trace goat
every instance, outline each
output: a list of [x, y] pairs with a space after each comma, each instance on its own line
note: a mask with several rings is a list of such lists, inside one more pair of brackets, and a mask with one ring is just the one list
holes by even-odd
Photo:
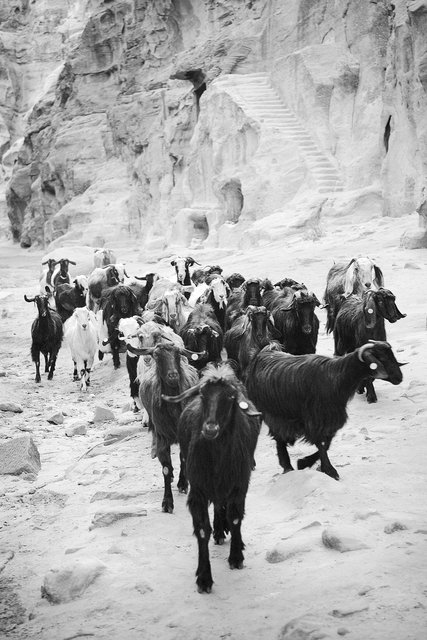
[[98, 348], [98, 335], [96, 317], [94, 313], [85, 307], [76, 307], [70, 318], [66, 320], [64, 327], [64, 338], [70, 350], [72, 359], [74, 364], [73, 376], [73, 380], [80, 380], [80, 390], [85, 392], [90, 384], [90, 374]]
[[40, 279], [40, 292], [42, 295], [46, 294], [46, 287], [48, 287], [50, 291], [53, 291], [52, 277], [57, 263], [55, 259], [50, 258], [41, 264], [44, 265], [48, 265], [46, 271], [45, 269]]
[[353, 258], [347, 263], [337, 263], [332, 266], [327, 275], [327, 282], [324, 297], [324, 305], [327, 311], [327, 317], [326, 330], [328, 334], [333, 331], [336, 316], [344, 300], [353, 294], [360, 295], [365, 291], [371, 288], [375, 290], [384, 286], [384, 278], [381, 269], [375, 264], [373, 260], [367, 257], [361, 257], [357, 258]]
[[49, 294], [37, 295], [33, 298], [28, 298], [24, 293], [24, 300], [27, 302], [35, 302], [38, 310], [38, 317], [33, 321], [31, 329], [32, 341], [31, 351], [32, 361], [35, 363], [36, 371], [35, 383], [41, 383], [40, 368], [40, 353], [43, 354], [45, 361], [45, 372], [48, 372], [48, 380], [52, 380], [55, 368], [57, 356], [62, 343], [63, 335], [63, 327], [61, 319], [58, 313], [49, 307]]
[[[378, 291], [368, 290], [363, 293], [362, 298], [351, 296], [344, 302], [336, 317], [333, 331], [335, 347], [335, 355], [343, 355], [350, 352], [371, 340], [386, 341], [385, 319], [392, 323], [407, 316], [400, 312], [395, 303], [395, 297], [392, 292], [381, 287]], [[366, 386], [366, 396], [368, 404], [377, 402], [372, 376], [368, 376], [357, 392], [363, 393]]]
[[[157, 456], [162, 467], [164, 482], [164, 493], [162, 503], [162, 511], [166, 513], [173, 513], [174, 503], [171, 487], [173, 476], [173, 469], [170, 449], [171, 445], [177, 442], [177, 425], [181, 409], [180, 405], [172, 405], [164, 401], [162, 395], [177, 395], [196, 384], [198, 377], [197, 371], [191, 366], [183, 355], [187, 357], [198, 356], [172, 343], [164, 342], [152, 347], [145, 347], [141, 349], [135, 349], [130, 345], [126, 346], [129, 351], [138, 355], [148, 355], [153, 357], [153, 365], [146, 368], [144, 374], [139, 376], [139, 397], [149, 416], [149, 430], [153, 431]], [[187, 490], [187, 484], [181, 461], [181, 468], [178, 483], [178, 491], [185, 494]]]
[[372, 341], [344, 356], [330, 357], [312, 354], [296, 356], [273, 350], [268, 345], [253, 358], [248, 368], [247, 387], [249, 396], [261, 412], [270, 432], [276, 443], [279, 462], [285, 472], [293, 470], [286, 445], [293, 445], [299, 437], [317, 447], [315, 453], [298, 460], [298, 469], [310, 467], [320, 458], [320, 470], [334, 479], [339, 479], [339, 474], [329, 461], [328, 450], [337, 431], [343, 427], [347, 420], [346, 406], [364, 379], [370, 375], [397, 385], [402, 381], [401, 365], [397, 361], [390, 345], [383, 341]]
[[249, 305], [256, 306], [262, 306], [261, 291], [261, 280], [257, 278], [253, 278], [244, 281], [240, 288], [237, 292], [231, 294], [228, 300], [225, 315], [225, 330], [229, 329], [232, 326], [235, 319], [243, 314]]
[[294, 290], [293, 288], [285, 288], [284, 291], [290, 294], [283, 298], [279, 297], [272, 307], [271, 311], [275, 327], [278, 333], [278, 339], [286, 352], [295, 355], [301, 355], [311, 353], [315, 353], [317, 343], [319, 327], [319, 321], [315, 313], [315, 307], [321, 305], [315, 294], [305, 289]]
[[[199, 263], [190, 256], [186, 257], [177, 256], [171, 261], [171, 265], [175, 267], [176, 274], [178, 283], [183, 286], [190, 287], [192, 284], [189, 268], [195, 264], [199, 265]], [[184, 296], [188, 299], [190, 296], [190, 292], [189, 290], [184, 293]]]
[[286, 289], [291, 288], [296, 291], [306, 289], [305, 285], [296, 281], [291, 278], [283, 278], [283, 279], [274, 284], [274, 287], [281, 289]]
[[243, 386], [237, 379], [230, 366], [223, 364], [216, 367], [210, 363], [205, 369], [198, 384], [174, 397], [161, 395], [170, 404], [193, 398], [183, 410], [178, 423], [178, 439], [190, 487], [187, 504], [192, 517], [194, 532], [198, 542], [198, 561], [196, 582], [199, 593], [210, 593], [213, 585], [208, 546], [212, 530], [209, 518], [208, 507], [211, 502], [214, 506], [213, 535], [216, 544], [223, 544], [227, 532], [232, 533], [228, 561], [230, 568], [243, 569], [243, 553], [244, 545], [241, 534], [241, 525], [245, 512], [245, 502], [250, 480], [254, 455], [261, 424], [259, 413], [248, 399]]
[[153, 311], [165, 320], [167, 324], [173, 328], [178, 334], [185, 324], [191, 312], [191, 308], [188, 304], [187, 300], [184, 296], [180, 289], [175, 288], [164, 292], [162, 296], [155, 301], [151, 306]]
[[[120, 367], [120, 356], [119, 358], [120, 344], [118, 330], [118, 326], [120, 318], [128, 318], [134, 315], [140, 315], [140, 309], [135, 295], [132, 290], [124, 285], [117, 285], [107, 289], [102, 292], [100, 307], [100, 311], [102, 311], [102, 319], [106, 326], [108, 331], [108, 340], [111, 350], [115, 370]], [[98, 355], [101, 360], [103, 356], [101, 351]], [[105, 339], [103, 342], [105, 347]]]
[[107, 267], [99, 268], [95, 268], [89, 276], [88, 279], [88, 285], [87, 304], [88, 308], [96, 313], [99, 309], [102, 293], [104, 289], [115, 286], [119, 284], [119, 274], [115, 266], [109, 265]]
[[198, 301], [199, 302], [210, 304], [220, 325], [223, 330], [225, 329], [225, 314], [227, 303], [227, 299], [230, 289], [222, 276], [218, 274], [211, 274], [206, 279], [204, 284], [208, 286], [207, 287], [200, 297]]
[[236, 273], [233, 273], [229, 276], [225, 278], [226, 281], [230, 288], [231, 293], [238, 292], [245, 281], [245, 279], [243, 275], [239, 273], [235, 272]]
[[[154, 282], [159, 278], [158, 274], [154, 273], [148, 273], [144, 276], [134, 276], [134, 280], [127, 282], [127, 286], [132, 289], [136, 296], [139, 304], [142, 310], [145, 309], [148, 301], [150, 292], [153, 287]], [[145, 286], [135, 281], [145, 281]]]
[[73, 281], [74, 287], [69, 284], [61, 284], [56, 287], [55, 296], [56, 309], [64, 323], [69, 317], [70, 318], [74, 311], [78, 307], [84, 307], [86, 303], [88, 288], [88, 282], [87, 277], [83, 275], [78, 275]]
[[233, 361], [238, 377], [245, 382], [246, 376], [246, 371], [250, 361], [260, 350], [266, 346], [277, 337], [276, 331], [272, 322], [270, 312], [263, 306], [257, 306], [249, 305], [246, 309], [245, 314], [237, 318], [230, 329], [226, 331], [224, 338], [224, 345], [229, 359]]
[[52, 283], [55, 290], [58, 285], [63, 284], [70, 284], [70, 277], [68, 269], [69, 269], [69, 264], [76, 265], [76, 262], [73, 261], [66, 258], [61, 258], [57, 263], [55, 269], [52, 279]]
[[221, 358], [221, 352], [223, 344], [223, 332], [217, 320], [211, 305], [199, 303], [190, 314], [185, 325], [181, 328], [180, 335], [184, 342], [185, 347], [192, 351], [203, 353], [196, 361], [191, 363], [199, 370], [201, 369], [209, 362], [218, 362]]
[[116, 263], [116, 256], [111, 249], [103, 248], [95, 249], [93, 259], [94, 268], [101, 268], [108, 265]]

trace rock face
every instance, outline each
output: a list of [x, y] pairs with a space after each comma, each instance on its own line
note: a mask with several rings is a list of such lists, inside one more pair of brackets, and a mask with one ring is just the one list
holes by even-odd
[[[134, 238], [155, 256], [171, 247], [238, 246], [241, 242], [256, 243], [255, 221], [280, 211], [286, 220], [303, 195], [309, 211], [321, 193], [327, 199], [344, 190], [373, 190], [380, 215], [399, 216], [418, 211], [422, 219], [426, 195], [427, 131], [427, 2], [420, 0], [337, 2], [303, 0], [244, 2], [240, 0], [125, 0], [113, 3], [96, 0], [90, 3], [52, 1], [38, 2], [0, 0], [0, 146], [2, 158], [0, 216], [6, 207], [13, 238], [24, 246], [101, 245]], [[422, 247], [427, 234], [417, 232]]]

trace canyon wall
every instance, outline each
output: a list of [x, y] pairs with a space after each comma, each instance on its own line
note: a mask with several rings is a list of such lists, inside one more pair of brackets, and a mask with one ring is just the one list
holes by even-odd
[[130, 241], [154, 256], [174, 249], [212, 247], [236, 248], [253, 246], [270, 233], [318, 233], [313, 222], [323, 216], [349, 216], [354, 222], [371, 216], [412, 216], [413, 231], [404, 239], [406, 246], [426, 246], [427, 116], [427, 1], [271, 0], [0, 0], [0, 126], [1, 172], [0, 233], [7, 213], [12, 237], [24, 247], [36, 245], [53, 248], [67, 244], [103, 245]]

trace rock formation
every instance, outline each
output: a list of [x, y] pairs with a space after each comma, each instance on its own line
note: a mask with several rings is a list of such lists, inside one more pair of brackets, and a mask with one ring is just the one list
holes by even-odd
[[357, 222], [360, 197], [375, 215], [400, 216], [419, 211], [421, 230], [406, 238], [406, 246], [427, 246], [425, 223], [427, 144], [427, 2], [423, 0], [363, 0], [359, 2], [318, 0], [125, 0], [68, 1], [0, 0], [0, 137], [2, 186], [13, 238], [25, 247], [37, 244], [51, 248], [74, 244], [99, 246], [133, 239], [152, 256], [180, 247], [247, 247], [259, 242], [259, 221], [270, 216], [278, 232], [301, 233], [301, 215], [312, 226], [313, 217], [349, 210]]

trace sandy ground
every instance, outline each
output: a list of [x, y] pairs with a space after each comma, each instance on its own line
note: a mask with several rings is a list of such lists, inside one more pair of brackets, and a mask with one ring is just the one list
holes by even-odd
[[[161, 513], [162, 477], [159, 462], [150, 457], [151, 437], [144, 431], [134, 439], [94, 449], [95, 455], [83, 455], [102, 440], [111, 424], [90, 424], [95, 405], [108, 406], [119, 417], [129, 401], [126, 366], [115, 372], [109, 356], [93, 368], [91, 393], [83, 394], [72, 380], [72, 362], [65, 346], [60, 353], [54, 380], [36, 385], [30, 354], [30, 327], [36, 310], [22, 298], [37, 293], [41, 252], [24, 251], [6, 244], [0, 247], [0, 342], [1, 398], [23, 404], [22, 414], [1, 413], [0, 442], [30, 433], [40, 452], [42, 467], [37, 477], [0, 476], [0, 637], [19, 639], [63, 640], [84, 637], [109, 640], [215, 640], [226, 638], [233, 640], [310, 640], [347, 636], [352, 640], [425, 640], [427, 632], [427, 549], [426, 476], [427, 438], [425, 432], [427, 406], [425, 364], [426, 342], [426, 250], [406, 251], [399, 248], [399, 236], [409, 221], [386, 220], [327, 230], [321, 241], [282, 241], [246, 253], [196, 252], [198, 261], [221, 263], [226, 272], [240, 271], [246, 276], [292, 277], [305, 283], [321, 297], [331, 260], [365, 253], [375, 258], [385, 274], [385, 285], [395, 293], [398, 306], [408, 317], [388, 327], [388, 336], [399, 359], [407, 361], [401, 386], [377, 382], [378, 404], [370, 405], [359, 395], [349, 403], [349, 421], [331, 444], [331, 460], [341, 475], [339, 483], [313, 469], [281, 475], [275, 448], [264, 426], [260, 435], [242, 532], [246, 545], [244, 570], [231, 572], [227, 564], [228, 546], [210, 545], [214, 587], [211, 595], [197, 594], [194, 575], [198, 550], [184, 496], [175, 493], [175, 514]], [[78, 558], [102, 561], [105, 570], [75, 601], [53, 605], [40, 596], [46, 572]], [[147, 515], [123, 519], [107, 527], [90, 529], [93, 514], [102, 507], [116, 507], [123, 504], [146, 508]], [[364, 548], [342, 553], [322, 545], [322, 532], [330, 527], [363, 543]], [[168, 262], [146, 265], [137, 249], [116, 248], [132, 273], [155, 270], [173, 276]], [[87, 435], [67, 437], [64, 430], [74, 417], [88, 422]], [[317, 352], [332, 355], [333, 343], [324, 331], [325, 313], [318, 311], [322, 325]], [[100, 491], [123, 493], [121, 500], [90, 501]], [[66, 414], [64, 425], [51, 425], [46, 418], [57, 409]], [[293, 461], [312, 450], [299, 442], [291, 451]]]

